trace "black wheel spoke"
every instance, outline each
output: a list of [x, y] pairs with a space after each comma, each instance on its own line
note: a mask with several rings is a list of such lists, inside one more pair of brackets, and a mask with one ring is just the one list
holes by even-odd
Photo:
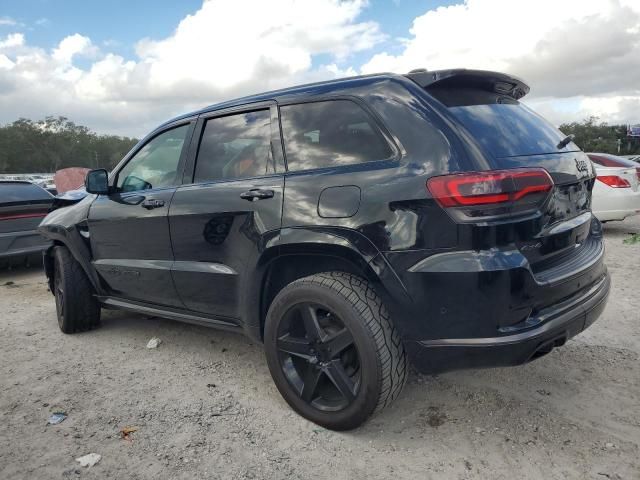
[[331, 359], [333, 359], [341, 353], [348, 347], [352, 345], [354, 341], [352, 336], [348, 329], [344, 328], [343, 330], [334, 335], [325, 342], [326, 349], [329, 354]]
[[303, 400], [307, 402], [311, 402], [315, 397], [315, 395], [320, 377], [322, 372], [317, 368], [315, 366], [309, 365], [302, 379], [303, 381], [303, 387], [300, 395]]
[[326, 337], [326, 335], [318, 323], [317, 312], [316, 307], [308, 304], [304, 304], [299, 307], [299, 309], [308, 338], [312, 341], [323, 341]]
[[308, 360], [312, 357], [311, 346], [307, 340], [291, 337], [289, 334], [285, 334], [277, 339], [277, 349], [279, 350]]
[[56, 304], [58, 312], [60, 318], [64, 318], [64, 291], [62, 286], [62, 282], [59, 271], [57, 272], [55, 278], [54, 284]]
[[335, 412], [344, 410], [355, 400], [362, 376], [358, 350], [352, 333], [341, 318], [330, 308], [314, 301], [305, 301], [291, 305], [281, 319], [273, 347], [278, 355], [282, 371], [293, 390], [293, 394], [307, 404], [320, 411]]
[[355, 398], [355, 385], [346, 372], [340, 360], [333, 360], [324, 367], [324, 372], [342, 395], [350, 402]]

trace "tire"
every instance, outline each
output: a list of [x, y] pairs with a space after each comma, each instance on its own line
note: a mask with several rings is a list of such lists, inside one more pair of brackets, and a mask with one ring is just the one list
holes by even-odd
[[273, 300], [266, 317], [264, 339], [267, 362], [275, 384], [286, 402], [300, 415], [317, 424], [332, 430], [348, 430], [358, 427], [372, 415], [392, 403], [401, 391], [406, 381], [408, 367], [405, 351], [397, 330], [392, 323], [386, 308], [369, 283], [358, 276], [341, 272], [326, 272], [299, 279], [284, 287]]
[[63, 333], [70, 334], [90, 330], [100, 325], [100, 306], [94, 295], [93, 288], [80, 264], [74, 259], [66, 247], [59, 246], [54, 248], [54, 295], [56, 299], [56, 310], [59, 328]]

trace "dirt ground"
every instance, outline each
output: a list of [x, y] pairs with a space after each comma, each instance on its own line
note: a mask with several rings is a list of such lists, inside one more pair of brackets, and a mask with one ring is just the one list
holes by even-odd
[[[640, 245], [623, 245], [628, 232], [640, 232], [640, 219], [606, 225], [607, 261], [613, 280], [613, 290], [604, 315], [590, 329], [536, 362], [517, 368], [457, 372], [434, 376], [411, 375], [403, 394], [393, 406], [356, 431], [338, 434], [318, 427], [294, 414], [280, 397], [271, 380], [261, 347], [238, 335], [120, 312], [106, 312], [101, 329], [77, 335], [63, 335], [57, 328], [54, 301], [38, 268], [0, 272], [0, 479], [109, 478], [155, 479], [300, 478], [328, 479], [447, 478], [537, 479], [541, 478], [640, 479]], [[99, 453], [103, 459], [92, 468], [82, 468], [74, 459], [91, 452]], [[51, 412], [66, 411], [69, 417], [58, 425], [46, 425]], [[163, 341], [156, 350], [146, 349], [147, 340], [155, 336]], [[121, 427], [138, 427], [128, 440], [120, 438]]]

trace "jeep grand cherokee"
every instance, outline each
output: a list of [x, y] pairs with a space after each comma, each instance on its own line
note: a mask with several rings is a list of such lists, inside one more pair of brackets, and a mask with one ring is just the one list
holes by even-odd
[[459, 70], [361, 76], [290, 88], [229, 101], [166, 122], [143, 139], [109, 175], [102, 169], [87, 174], [87, 196], [76, 204], [52, 211], [39, 228], [54, 244], [44, 259], [61, 331], [68, 333], [90, 329], [99, 323], [101, 308], [118, 308], [242, 332], [264, 344], [268, 366], [279, 391], [294, 410], [310, 420], [333, 430], [354, 428], [397, 398], [405, 382], [409, 360], [421, 372], [522, 364], [549, 352], [591, 324], [604, 309], [609, 289], [601, 227], [590, 211], [594, 169], [585, 154], [567, 137], [519, 101], [530, 89], [520, 79], [497, 72]]

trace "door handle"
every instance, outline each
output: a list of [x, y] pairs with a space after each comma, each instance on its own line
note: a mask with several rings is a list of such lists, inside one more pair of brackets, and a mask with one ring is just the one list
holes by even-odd
[[141, 203], [142, 207], [148, 210], [154, 209], [157, 208], [162, 207], [165, 205], [165, 201], [160, 199], [155, 199], [149, 198], [151, 199], [146, 199]]
[[269, 189], [251, 189], [251, 190], [244, 192], [240, 194], [240, 198], [250, 201], [254, 201], [264, 199], [272, 198], [274, 195], [274, 191]]

